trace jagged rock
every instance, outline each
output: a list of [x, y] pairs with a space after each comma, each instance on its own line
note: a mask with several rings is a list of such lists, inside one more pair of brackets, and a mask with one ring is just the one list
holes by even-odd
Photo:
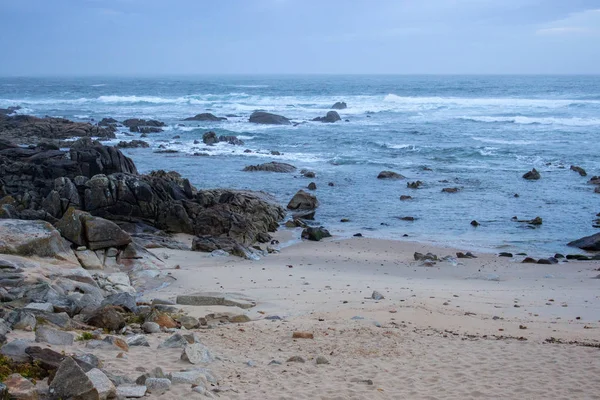
[[114, 306], [118, 306], [128, 311], [133, 313], [137, 313], [137, 308], [136, 297], [129, 293], [117, 293], [110, 295], [103, 300], [100, 307], [108, 306], [106, 305]]
[[198, 114], [193, 117], [185, 118], [184, 121], [206, 121], [215, 122], [227, 120], [227, 118], [223, 117], [218, 117], [210, 113], [200, 113], [202, 114]]
[[45, 370], [52, 374], [58, 369], [61, 363], [64, 359], [65, 355], [48, 348], [42, 348], [38, 346], [30, 346], [25, 349], [25, 353], [29, 356], [32, 363], [35, 363]]
[[119, 148], [149, 148], [150, 146], [147, 142], [140, 140], [133, 140], [128, 142], [126, 141], [121, 141], [114, 147]]
[[216, 250], [222, 250], [237, 256], [246, 258], [248, 250], [235, 240], [227, 237], [214, 237], [206, 235], [204, 236], [199, 236], [194, 238], [192, 244], [192, 251], [208, 252], [212, 252]]
[[182, 353], [181, 358], [183, 361], [187, 361], [193, 364], [208, 363], [213, 362], [214, 358], [211, 353], [207, 347], [200, 343], [194, 343], [192, 344], [188, 344], [184, 349]]
[[215, 144], [219, 142], [219, 140], [215, 132], [209, 131], [211, 132], [208, 132], [204, 133], [202, 139], [205, 144], [210, 146]]
[[537, 180], [541, 178], [541, 176], [539, 172], [534, 168], [532, 170], [528, 172], [523, 175], [523, 178], [529, 180]]
[[347, 104], [344, 102], [337, 102], [330, 108], [340, 110], [342, 109], [346, 109], [347, 108]]
[[377, 179], [404, 179], [406, 178], [402, 175], [392, 171], [382, 171], [378, 174]]
[[579, 175], [583, 177], [587, 176], [587, 175], [586, 171], [582, 168], [578, 166], [572, 165], [570, 166], [570, 170], [574, 171], [578, 173], [579, 173]]
[[160, 344], [159, 343], [158, 348], [184, 348], [190, 344], [197, 343], [198, 341], [195, 335], [191, 334], [192, 335], [183, 335], [178, 333], [173, 335]]
[[377, 291], [373, 291], [371, 298], [375, 300], [381, 300], [386, 298], [382, 295], [382, 294]]
[[94, 368], [85, 373], [90, 381], [97, 392], [99, 400], [105, 400], [114, 398], [116, 395], [116, 387], [106, 375], [99, 368]]
[[23, 377], [19, 373], [14, 373], [5, 378], [3, 383], [7, 387], [10, 394], [10, 399], [21, 400], [37, 400], [39, 397], [35, 385], [29, 380]]
[[242, 171], [248, 171], [252, 172], [257, 171], [273, 172], [282, 173], [288, 173], [293, 172], [297, 169], [293, 165], [277, 162], [271, 162], [257, 165], [246, 166]]
[[58, 231], [49, 223], [42, 221], [26, 221], [18, 220], [0, 219], [0, 253], [28, 256], [53, 257], [68, 261], [73, 261], [74, 256], [67, 242], [63, 239]]
[[304, 239], [314, 241], [319, 241], [323, 239], [324, 238], [331, 237], [331, 235], [328, 230], [321, 226], [319, 227], [308, 227], [303, 230], [301, 236]]
[[111, 221], [101, 218], [92, 216], [88, 213], [71, 208], [69, 208], [61, 220], [56, 223], [57, 228], [65, 238], [80, 246], [86, 246], [92, 250], [114, 247], [124, 246], [130, 243], [131, 239], [130, 235], [121, 229], [118, 225]]
[[95, 252], [91, 250], [85, 250], [81, 251], [75, 251], [75, 255], [77, 258], [81, 266], [87, 270], [100, 270], [104, 268], [103, 262], [100, 260]]
[[106, 306], [96, 310], [88, 319], [87, 317], [86, 323], [93, 326], [111, 331], [117, 331], [124, 327], [126, 323], [122, 315], [118, 312], [116, 308], [112, 306]]
[[5, 344], [0, 348], [0, 352], [3, 356], [7, 357], [16, 362], [29, 362], [29, 356], [26, 352], [27, 348], [31, 346], [32, 342], [26, 340], [18, 339], [12, 341]]
[[91, 380], [79, 366], [71, 357], [66, 357], [60, 365], [50, 385], [50, 391], [53, 397], [59, 399], [68, 399], [95, 400], [99, 399], [99, 394]]
[[309, 190], [317, 190], [317, 187], [315, 182], [311, 182], [307, 187]]
[[54, 311], [54, 307], [52, 303], [31, 303], [24, 307], [25, 310], [31, 310], [44, 311], [53, 313]]
[[97, 125], [100, 126], [106, 126], [115, 125], [119, 122], [117, 120], [111, 117], [106, 117], [99, 121]]
[[288, 204], [287, 208], [291, 210], [311, 210], [316, 208], [320, 205], [316, 197], [300, 189], [293, 197]]
[[138, 335], [133, 335], [129, 336], [126, 338], [126, 342], [128, 346], [139, 346], [148, 347], [150, 346], [148, 341], [145, 335], [137, 334]]
[[38, 326], [35, 332], [35, 342], [43, 342], [55, 345], [73, 345], [74, 335], [68, 332], [65, 332], [43, 326]]
[[162, 127], [166, 124], [162, 122], [157, 120], [146, 120], [142, 119], [132, 118], [133, 119], [128, 119], [122, 122], [124, 126], [128, 127], [128, 128], [145, 126], [152, 127]]
[[285, 117], [278, 115], [260, 111], [254, 111], [249, 118], [249, 122], [253, 123], [264, 124], [284, 125], [288, 125], [291, 123], [289, 119]]
[[341, 119], [339, 115], [336, 111], [328, 111], [325, 117], [317, 117], [312, 120], [312, 121], [328, 123], [333, 123], [341, 120]]
[[14, 330], [18, 330], [33, 331], [37, 324], [36, 318], [32, 310], [27, 311], [22, 309], [18, 309], [12, 311], [7, 318], [7, 322], [9, 322]]
[[588, 236], [569, 242], [568, 245], [573, 247], [577, 247], [584, 250], [591, 251], [600, 251], [600, 233]]

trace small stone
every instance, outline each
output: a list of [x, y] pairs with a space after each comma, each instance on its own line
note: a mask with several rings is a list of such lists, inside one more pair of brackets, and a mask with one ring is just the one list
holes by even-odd
[[44, 326], [39, 326], [35, 332], [35, 342], [43, 342], [55, 345], [72, 345], [74, 340], [74, 335], [70, 333], [61, 331]]
[[26, 309], [35, 310], [48, 312], [52, 313], [54, 312], [54, 308], [53, 304], [49, 303], [31, 303], [24, 307], [24, 309]]
[[171, 380], [164, 378], [146, 378], [145, 385], [149, 393], [153, 393], [160, 394], [165, 392], [169, 390], [171, 386]]
[[190, 384], [194, 385], [207, 384], [208, 382], [212, 382], [216, 383], [218, 381], [207, 370], [203, 369], [198, 369], [194, 370], [177, 372], [173, 372], [169, 374], [169, 378], [173, 384]]
[[156, 333], [160, 333], [161, 330], [159, 325], [157, 323], [153, 322], [144, 322], [141, 327], [144, 332], [149, 334]]
[[117, 396], [127, 398], [140, 398], [144, 396], [147, 390], [146, 386], [138, 385], [121, 385], [117, 387]]
[[214, 358], [207, 347], [200, 343], [194, 343], [186, 346], [183, 351], [181, 357], [182, 360], [187, 361], [193, 364], [206, 363], [213, 362]]
[[470, 223], [470, 225], [472, 225], [473, 227], [477, 227], [481, 224], [478, 221], [474, 220], [473, 219]]
[[146, 337], [147, 336], [145, 336], [141, 334], [136, 334], [138, 335], [133, 335], [126, 337], [126, 343], [130, 346], [141, 346], [148, 347], [150, 346]]
[[305, 361], [302, 357], [298, 356], [293, 356], [289, 358], [288, 358], [286, 362], [294, 362], [305, 363]]
[[513, 257], [513, 254], [508, 252], [500, 252], [498, 256], [501, 257]]
[[177, 320], [181, 325], [187, 329], [195, 329], [199, 327], [200, 325], [198, 319], [191, 316], [182, 316], [177, 319]]
[[4, 399], [26, 400], [37, 400], [39, 397], [35, 385], [30, 381], [19, 374], [15, 373], [10, 375], [4, 379], [4, 384], [8, 389], [8, 393], [10, 393], [10, 397], [8, 396]]
[[271, 360], [268, 365], [280, 365], [283, 364], [279, 361], [275, 360]]
[[314, 339], [314, 337], [313, 333], [307, 332], [302, 332], [296, 331], [298, 332], [294, 332], [292, 338], [295, 339]]
[[251, 320], [247, 315], [243, 314], [239, 314], [228, 318], [231, 323], [241, 323], [250, 322]]
[[373, 291], [371, 298], [375, 300], [381, 300], [386, 298], [382, 295], [382, 294], [377, 291]]
[[316, 364], [318, 365], [329, 364], [329, 360], [326, 357], [322, 356], [318, 356], [316, 360]]

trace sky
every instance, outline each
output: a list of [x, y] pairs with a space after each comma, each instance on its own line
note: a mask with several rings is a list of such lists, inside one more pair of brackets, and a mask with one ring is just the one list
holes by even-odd
[[322, 73], [334, 74], [600, 74], [600, 0], [211, 0], [0, 0], [0, 76], [70, 75], [267, 74]]

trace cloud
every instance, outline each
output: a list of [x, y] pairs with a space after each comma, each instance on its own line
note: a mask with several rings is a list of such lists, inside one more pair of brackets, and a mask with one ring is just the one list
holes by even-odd
[[563, 36], [570, 35], [600, 35], [600, 9], [593, 9], [569, 14], [566, 18], [552, 22], [536, 30], [536, 35], [545, 36], [553, 35], [555, 36], [559, 35]]

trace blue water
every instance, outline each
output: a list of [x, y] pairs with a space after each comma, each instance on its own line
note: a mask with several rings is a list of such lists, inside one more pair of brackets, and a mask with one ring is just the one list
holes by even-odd
[[[359, 231], [368, 236], [400, 239], [407, 233], [408, 239], [456, 245], [470, 249], [505, 249], [542, 255], [568, 251], [565, 242], [598, 231], [591, 225], [600, 209], [600, 197], [587, 182], [591, 175], [599, 174], [600, 76], [206, 76], [183, 78], [0, 78], [0, 107], [20, 105], [24, 114], [60, 116], [80, 121], [96, 120], [109, 116], [121, 120], [132, 117], [160, 119], [168, 124], [167, 131], [147, 137], [153, 148], [125, 150], [143, 173], [155, 169], [177, 170], [199, 188], [228, 187], [270, 191], [283, 203], [312, 180], [295, 175], [241, 172], [243, 166], [276, 160], [315, 171], [320, 203], [316, 218], [334, 233], [348, 236]], [[257, 108], [284, 115], [301, 124], [294, 126], [264, 126], [247, 123], [248, 115]], [[207, 131], [240, 136], [246, 143], [242, 147], [222, 143], [213, 147], [193, 144]], [[306, 121], [325, 114], [336, 100], [348, 102], [348, 109], [339, 111], [342, 118], [350, 121], [331, 124]], [[385, 168], [426, 183], [421, 190], [406, 189], [406, 181], [382, 181], [375, 178]], [[239, 115], [219, 123], [185, 122], [181, 119], [203, 112]], [[545, 222], [537, 230], [510, 220], [513, 215], [527, 220], [539, 215]], [[541, 181], [524, 181], [520, 175], [534, 167], [542, 173]], [[587, 179], [568, 169], [573, 163], [588, 170]], [[181, 152], [176, 154], [154, 154], [159, 144]], [[443, 187], [461, 187], [460, 193], [440, 193]], [[393, 217], [416, 216], [416, 222], [406, 222]], [[413, 201], [399, 201], [399, 195], [412, 195]], [[468, 224], [474, 219], [482, 223], [477, 229]], [[210, 153], [209, 157], [191, 156], [197, 152]], [[270, 156], [270, 150], [280, 151], [282, 156]], [[351, 218], [351, 223], [339, 223], [340, 218]], [[120, 132], [119, 139], [134, 139]]]

